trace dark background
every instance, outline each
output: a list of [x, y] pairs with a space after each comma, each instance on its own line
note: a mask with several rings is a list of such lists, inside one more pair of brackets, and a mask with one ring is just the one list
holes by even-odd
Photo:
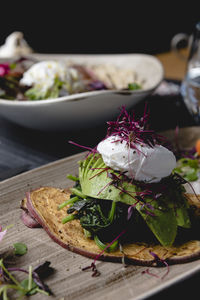
[[0, 20], [0, 45], [4, 43], [5, 38], [14, 31], [22, 31], [27, 41], [36, 52], [45, 53], [141, 53], [154, 54], [164, 52], [170, 50], [170, 42], [172, 38], [176, 33], [183, 32], [190, 34], [193, 32], [195, 25], [200, 19], [199, 10], [193, 6], [183, 4], [174, 6], [172, 4], [163, 2], [159, 5], [153, 5], [153, 1], [109, 1], [105, 2], [99, 1], [47, 1], [26, 1], [24, 5], [20, 5], [19, 1], [10, 3], [1, 1]]

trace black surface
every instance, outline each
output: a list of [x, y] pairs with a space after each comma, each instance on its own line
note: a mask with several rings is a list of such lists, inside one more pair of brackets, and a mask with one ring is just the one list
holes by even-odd
[[196, 24], [199, 20], [199, 10], [188, 4], [175, 5], [168, 3], [155, 3], [152, 1], [130, 1], [100, 2], [96, 3], [89, 1], [61, 1], [56, 3], [49, 1], [43, 5], [42, 0], [39, 4], [33, 3], [26, 5], [18, 1], [12, 1], [12, 5], [7, 1], [1, 1], [0, 36], [0, 45], [4, 43], [5, 38], [14, 31], [22, 31], [31, 47], [37, 52], [44, 53], [138, 53], [156, 54], [170, 50], [170, 42], [174, 35], [180, 32], [192, 34]]
[[[105, 136], [106, 132], [105, 124], [96, 128], [91, 128], [87, 130], [81, 130], [74, 132], [65, 132], [59, 133], [36, 131], [20, 127], [5, 120], [0, 117], [0, 171], [2, 174], [2, 178], [13, 176], [13, 172], [16, 171], [19, 173], [21, 167], [21, 171], [28, 170], [70, 155], [83, 151], [83, 149], [70, 144], [67, 142], [70, 140], [83, 145], [93, 147]], [[147, 100], [151, 115], [150, 120], [151, 127], [157, 131], [159, 130], [174, 129], [176, 126], [183, 127], [195, 125], [184, 104], [180, 95], [179, 94], [174, 96], [152, 96], [136, 106], [134, 110], [139, 117], [143, 112], [145, 103]], [[171, 287], [149, 298], [152, 300], [175, 298], [182, 299], [188, 299], [192, 294], [197, 296], [200, 277], [200, 273], [199, 272], [190, 278]]]

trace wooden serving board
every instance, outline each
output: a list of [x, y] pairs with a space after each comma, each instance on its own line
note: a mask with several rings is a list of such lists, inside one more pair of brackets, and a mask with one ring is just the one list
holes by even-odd
[[85, 299], [89, 300], [99, 299], [116, 300], [127, 299], [143, 299], [191, 275], [200, 270], [200, 260], [195, 261], [188, 263], [170, 266], [169, 273], [162, 280], [161, 278], [166, 272], [166, 268], [149, 268], [153, 273], [157, 274], [158, 278], [143, 273], [146, 267], [131, 265], [125, 268], [122, 263], [97, 262], [97, 267], [101, 274], [99, 277], [92, 277], [91, 272], [82, 271], [83, 268], [91, 264], [92, 260], [71, 252], [61, 247], [51, 240], [44, 230], [40, 228], [34, 229], [30, 229], [24, 226], [20, 219], [20, 202], [24, 197], [26, 192], [42, 186], [53, 186], [63, 188], [69, 187], [71, 183], [65, 176], [70, 173], [76, 175], [78, 170], [77, 162], [85, 156], [84, 152], [46, 165], [4, 181], [0, 183], [0, 224], [4, 227], [13, 224], [13, 227], [9, 229], [3, 241], [0, 245], [0, 251], [4, 251], [17, 242], [24, 242], [28, 247], [28, 253], [19, 259], [19, 267], [23, 267], [27, 269], [29, 265], [35, 266], [47, 260], [51, 262], [51, 266], [55, 268], [56, 272], [45, 282], [49, 285], [55, 296], [48, 297], [37, 294], [30, 299], [77, 299], [81, 300]]

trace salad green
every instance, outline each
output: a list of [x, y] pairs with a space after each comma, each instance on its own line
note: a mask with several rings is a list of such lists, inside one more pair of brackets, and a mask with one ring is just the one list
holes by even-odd
[[[104, 80], [99, 77], [92, 68], [84, 65], [75, 64], [73, 63], [68, 66], [64, 62], [50, 61], [36, 61], [30, 58], [23, 57], [11, 63], [8, 62], [0, 64], [0, 98], [11, 100], [29, 100], [33, 101], [35, 100], [52, 99], [68, 95], [84, 92], [99, 90], [106, 90], [111, 88]], [[128, 84], [123, 88], [112, 87], [112, 88], [120, 89], [137, 90], [143, 88], [140, 84], [130, 81], [132, 82]], [[99, 74], [105, 73], [109, 70], [103, 70]], [[111, 82], [112, 78], [110, 78]]]
[[[53, 268], [50, 267], [50, 262], [47, 261], [34, 268], [31, 266], [29, 266], [28, 270], [19, 267], [13, 266], [14, 259], [18, 257], [26, 254], [28, 249], [25, 243], [18, 242], [13, 244], [13, 251], [4, 253], [0, 253], [0, 299], [5, 300], [9, 300], [12, 294], [12, 300], [14, 295], [18, 297], [13, 299], [22, 299], [26, 296], [30, 296], [39, 293], [47, 296], [52, 295], [52, 293], [48, 286], [43, 281], [44, 277], [48, 276], [53, 272]], [[13, 274], [13, 272], [21, 272], [29, 275], [20, 282]], [[7, 229], [12, 226], [9, 226], [3, 230], [2, 226], [0, 224], [0, 243], [4, 237], [7, 233]], [[8, 260], [12, 258], [11, 262]], [[13, 264], [10, 266], [8, 265]]]
[[[81, 224], [84, 229], [90, 232], [90, 236], [94, 236], [96, 242], [98, 235], [102, 236], [106, 229], [107, 232], [117, 226], [116, 230], [114, 230], [115, 234], [125, 226], [129, 226], [133, 219], [141, 218], [160, 243], [164, 246], [172, 245], [176, 237], [178, 226], [185, 228], [190, 228], [190, 219], [188, 213], [188, 205], [183, 193], [184, 189], [179, 183], [175, 176], [172, 175], [158, 183], [142, 185], [140, 182], [134, 182], [122, 174], [107, 167], [104, 163], [100, 154], [91, 154], [84, 160], [79, 162], [79, 181], [76, 179], [76, 188], [71, 189], [72, 197], [65, 204], [60, 206], [60, 209], [67, 205], [72, 205], [68, 210], [68, 215], [63, 223], [65, 223], [74, 219], [79, 219]], [[135, 209], [128, 221], [128, 209]], [[108, 238], [113, 238], [113, 234], [108, 234]], [[160, 193], [161, 189], [165, 189], [165, 193]]]
[[200, 168], [199, 161], [197, 158], [191, 158], [183, 157], [185, 158], [180, 158], [177, 162], [177, 167], [173, 171], [179, 174], [185, 179], [188, 181], [196, 181], [198, 178], [198, 173], [200, 172]]

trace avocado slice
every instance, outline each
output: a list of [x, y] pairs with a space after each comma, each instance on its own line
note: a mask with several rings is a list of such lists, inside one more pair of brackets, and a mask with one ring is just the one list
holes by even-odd
[[[91, 154], [84, 160], [79, 163], [79, 178], [82, 191], [87, 196], [99, 199], [109, 200], [117, 202], [121, 202], [136, 208], [160, 243], [164, 246], [169, 246], [173, 244], [177, 233], [177, 226], [181, 226], [186, 228], [190, 228], [190, 222], [184, 198], [181, 191], [177, 196], [177, 191], [174, 192], [175, 196], [171, 198], [161, 195], [157, 200], [149, 196], [139, 200], [137, 196], [141, 189], [131, 182], [126, 180], [124, 176], [118, 172], [106, 166], [100, 154]], [[178, 195], [178, 205], [176, 202], [176, 198]], [[173, 191], [171, 193], [173, 196]]]

